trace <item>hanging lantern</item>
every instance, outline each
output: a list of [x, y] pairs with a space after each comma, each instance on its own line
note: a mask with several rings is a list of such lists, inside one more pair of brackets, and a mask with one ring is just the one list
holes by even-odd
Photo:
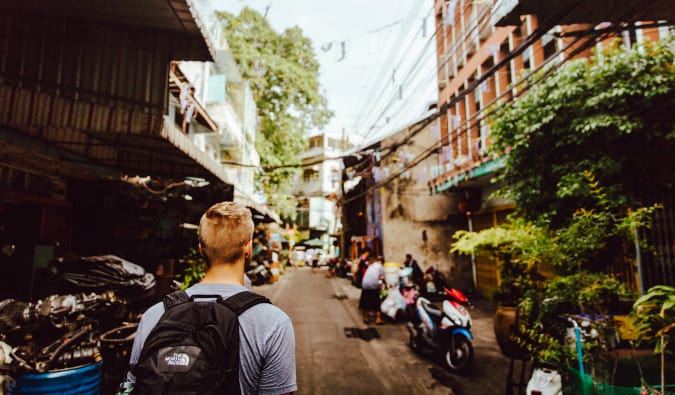
[[472, 215], [470, 214], [480, 210], [482, 204], [480, 198], [463, 198], [457, 202], [457, 206], [459, 211], [467, 215]]

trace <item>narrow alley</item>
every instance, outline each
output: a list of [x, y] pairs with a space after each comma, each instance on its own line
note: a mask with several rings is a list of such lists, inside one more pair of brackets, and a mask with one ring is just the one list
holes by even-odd
[[[327, 278], [324, 270], [314, 273], [307, 267], [288, 269], [278, 282], [253, 288], [255, 292], [263, 294], [289, 315], [293, 322], [296, 339], [298, 394], [355, 394], [504, 394], [508, 365], [508, 360], [502, 356], [495, 341], [492, 326], [492, 314], [487, 301], [477, 301], [477, 307], [472, 310], [475, 353], [474, 367], [465, 377], [453, 375], [445, 371], [432, 355], [417, 356], [408, 348], [408, 334], [404, 323], [389, 322], [381, 326], [363, 324], [358, 307], [360, 291], [346, 279], [337, 277]], [[362, 338], [354, 335], [365, 334]]]

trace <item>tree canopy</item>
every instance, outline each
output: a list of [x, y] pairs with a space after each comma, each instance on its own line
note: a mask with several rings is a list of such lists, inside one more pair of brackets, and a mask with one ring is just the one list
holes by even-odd
[[[310, 41], [297, 26], [287, 29], [282, 33], [276, 32], [259, 12], [245, 7], [238, 16], [224, 12], [218, 13], [219, 19], [226, 21], [225, 34], [234, 57], [242, 71], [243, 77], [250, 82], [257, 106], [260, 123], [256, 140], [256, 145], [264, 172], [257, 180], [258, 187], [264, 191], [269, 203], [284, 217], [294, 218], [295, 202], [291, 196], [293, 182], [300, 170], [299, 155], [306, 147], [305, 133], [313, 128], [325, 125], [333, 113], [328, 110], [326, 98], [320, 93], [318, 80], [319, 66]], [[298, 167], [288, 167], [297, 163]]]
[[569, 219], [577, 208], [592, 205], [595, 199], [583, 173], [590, 172], [601, 185], [605, 186], [606, 200], [618, 207], [633, 207], [654, 203], [642, 200], [650, 192], [672, 187], [675, 177], [673, 170], [675, 146], [675, 60], [672, 40], [628, 49], [618, 46], [597, 54], [593, 58], [571, 61], [544, 79], [536, 83], [518, 99], [507, 104], [497, 114], [492, 123], [493, 149], [499, 155], [506, 155], [506, 164], [501, 177], [506, 192], [516, 203], [519, 210], [529, 219], [547, 219], [556, 227]]

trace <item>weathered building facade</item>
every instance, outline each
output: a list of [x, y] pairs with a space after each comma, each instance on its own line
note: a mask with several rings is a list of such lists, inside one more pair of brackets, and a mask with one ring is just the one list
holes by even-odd
[[[178, 85], [189, 82], [173, 61], [213, 61], [216, 56], [219, 26], [207, 2], [200, 0], [153, 0], [140, 3], [120, 1], [101, 2], [73, 1], [66, 8], [56, 1], [4, 2], [0, 33], [0, 242], [5, 252], [0, 257], [1, 297], [32, 298], [44, 291], [40, 282], [47, 262], [56, 257], [113, 253], [128, 258], [152, 271], [165, 259], [177, 257], [195, 235], [185, 224], [194, 224], [207, 205], [236, 197], [237, 178], [221, 162], [219, 153], [207, 152], [181, 126]], [[217, 134], [222, 131], [201, 101], [193, 96], [196, 116], [193, 120], [195, 134]]]
[[[475, 230], [487, 228], [502, 223], [513, 207], [511, 203], [490, 198], [496, 187], [490, 181], [503, 166], [502, 159], [493, 158], [487, 150], [491, 144], [488, 116], [499, 103], [517, 98], [525, 76], [547, 65], [559, 64], [571, 59], [590, 56], [594, 48], [603, 47], [622, 37], [624, 45], [660, 40], [669, 35], [669, 22], [675, 21], [675, 8], [667, 1], [646, 2], [640, 1], [615, 2], [610, 0], [577, 2], [565, 1], [544, 2], [525, 0], [472, 1], [468, 0], [434, 0], [436, 26], [437, 66], [440, 130], [437, 142], [443, 154], [440, 159], [440, 171], [430, 179], [429, 188], [432, 194], [451, 194], [468, 197], [470, 202], [461, 209], [468, 214], [464, 227]], [[477, 289], [486, 296], [496, 285], [494, 264], [486, 260], [479, 260], [476, 265]], [[674, 272], [671, 264], [656, 264], [665, 271]], [[666, 216], [672, 217], [672, 209]], [[657, 219], [657, 223], [668, 219]]]

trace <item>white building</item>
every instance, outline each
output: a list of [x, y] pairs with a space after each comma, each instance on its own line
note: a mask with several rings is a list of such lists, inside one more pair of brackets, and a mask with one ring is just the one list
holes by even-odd
[[[222, 30], [218, 24], [219, 29], [210, 29], [216, 43], [215, 54], [215, 62], [182, 61], [176, 63], [176, 67], [172, 69], [172, 78], [178, 90], [186, 89], [190, 86], [195, 88], [194, 99], [204, 110], [204, 119], [199, 122], [191, 122], [189, 133], [190, 140], [213, 159], [223, 164], [225, 173], [234, 186], [234, 200], [253, 208], [276, 219], [277, 215], [255, 200], [256, 193], [254, 183], [255, 172], [260, 165], [260, 158], [255, 147], [255, 141], [257, 125], [257, 109], [250, 86], [243, 78], [231, 52]], [[180, 111], [180, 95], [173, 95], [170, 100], [174, 101], [173, 112]], [[180, 115], [170, 114], [178, 119]], [[218, 23], [216, 19], [211, 23]]]
[[321, 132], [308, 136], [308, 149], [301, 155], [302, 163], [302, 172], [297, 181], [293, 193], [299, 202], [296, 222], [300, 231], [308, 231], [313, 238], [323, 234], [324, 239], [328, 245], [327, 235], [339, 233], [341, 226], [337, 209], [337, 199], [340, 194], [342, 167], [341, 156], [360, 142], [359, 136], [346, 134], [345, 132]]

